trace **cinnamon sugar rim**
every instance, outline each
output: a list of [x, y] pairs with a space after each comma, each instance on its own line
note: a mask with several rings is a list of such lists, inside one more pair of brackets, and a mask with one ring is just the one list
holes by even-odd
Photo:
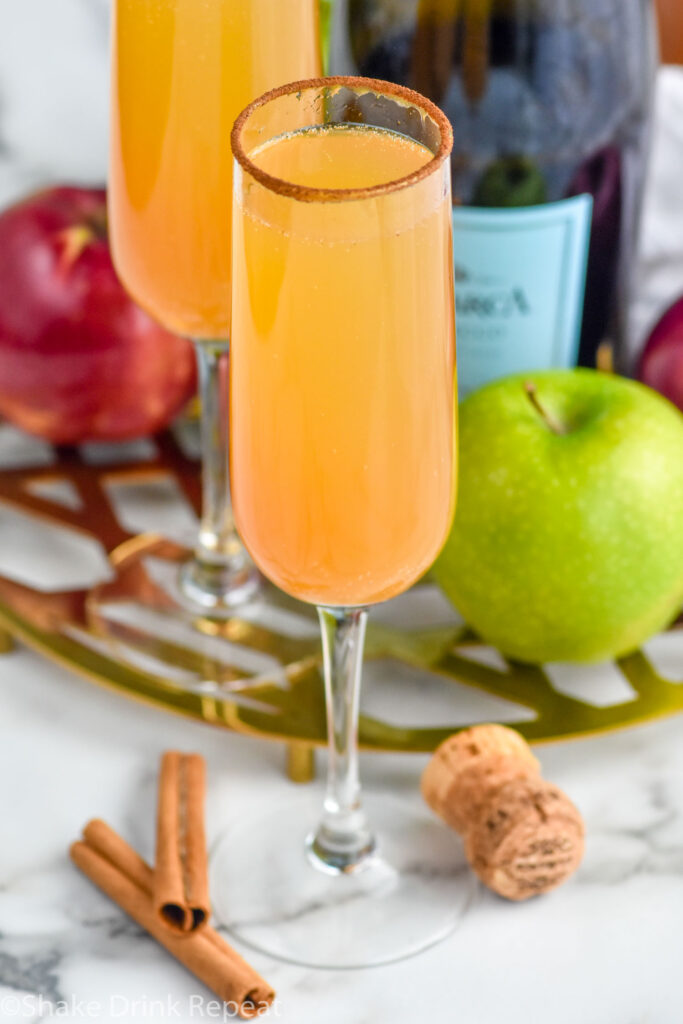
[[[244, 171], [270, 191], [304, 202], [336, 202], [372, 198], [410, 187], [434, 173], [451, 154], [453, 143], [453, 130], [447, 117], [434, 103], [414, 90], [378, 79], [355, 76], [332, 76], [295, 81], [276, 88], [262, 95], [245, 108], [235, 121], [231, 134], [231, 147], [234, 156]], [[243, 149], [242, 134], [248, 120], [256, 110], [281, 97], [308, 90], [323, 89], [330, 86], [344, 86], [352, 90], [393, 97], [429, 116], [439, 129], [440, 137], [439, 149], [425, 165], [409, 175], [388, 182], [362, 188], [337, 189], [302, 186], [269, 174], [252, 161]]]

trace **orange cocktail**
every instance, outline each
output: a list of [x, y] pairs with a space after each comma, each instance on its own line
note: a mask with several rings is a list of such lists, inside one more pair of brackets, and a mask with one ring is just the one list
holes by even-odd
[[[439, 180], [429, 179], [407, 193], [393, 192], [365, 201], [324, 203], [294, 202], [281, 218], [277, 205], [258, 185], [243, 195], [234, 228], [235, 288], [232, 405], [232, 466], [233, 506], [242, 539], [264, 574], [289, 593], [316, 604], [366, 605], [402, 592], [427, 570], [446, 538], [454, 506], [454, 328], [450, 268], [450, 207]], [[348, 126], [309, 128], [267, 143], [249, 156], [266, 173], [315, 189], [341, 189], [382, 184], [420, 171], [434, 156], [426, 147], [399, 134], [370, 127]]]
[[117, 0], [115, 7], [113, 66], [113, 106], [110, 183], [113, 247], [117, 269], [136, 300], [170, 330], [195, 338], [221, 339], [229, 336], [230, 308], [230, 231], [232, 200], [232, 157], [229, 144], [230, 129], [239, 111], [259, 93], [287, 81], [319, 73], [317, 0]]
[[231, 125], [242, 107], [262, 91], [292, 79], [320, 72], [318, 0], [114, 0], [112, 43], [112, 115], [109, 204], [113, 260], [124, 285], [137, 302], [168, 329], [195, 340], [201, 401], [202, 481], [202, 519], [191, 558], [180, 569], [178, 594], [173, 584], [165, 596], [185, 610], [227, 616], [254, 596], [260, 582], [235, 531], [229, 497], [227, 384], [229, 355], [231, 276], [232, 159], [229, 143]]
[[[443, 113], [422, 96], [390, 84], [357, 77], [293, 83], [256, 100], [237, 120], [231, 139], [237, 162], [233, 218], [233, 358], [230, 390], [232, 478], [236, 522], [254, 561], [267, 577], [293, 596], [317, 605], [322, 634], [328, 744], [328, 780], [321, 821], [300, 847], [310, 823], [308, 802], [275, 808], [230, 831], [215, 850], [214, 908], [221, 919], [248, 943], [287, 960], [326, 967], [366, 966], [402, 958], [446, 935], [463, 903], [463, 890], [421, 816], [383, 799], [372, 813], [379, 825], [377, 842], [361, 803], [357, 755], [359, 695], [367, 606], [407, 590], [433, 562], [449, 531], [455, 502], [455, 341], [450, 180], [451, 126]], [[315, 665], [307, 658], [288, 675], [292, 696], [316, 682]]]

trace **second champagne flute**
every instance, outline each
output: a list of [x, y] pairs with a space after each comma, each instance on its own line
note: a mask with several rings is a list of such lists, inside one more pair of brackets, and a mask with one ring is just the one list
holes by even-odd
[[196, 341], [202, 411], [203, 507], [195, 555], [181, 570], [180, 588], [191, 610], [227, 614], [254, 594], [258, 577], [235, 532], [229, 497], [227, 382], [230, 319], [232, 158], [226, 140], [238, 111], [259, 93], [293, 77], [320, 72], [317, 0], [115, 0], [113, 26], [112, 128], [109, 196], [113, 256], [122, 281], [137, 302], [167, 328]]

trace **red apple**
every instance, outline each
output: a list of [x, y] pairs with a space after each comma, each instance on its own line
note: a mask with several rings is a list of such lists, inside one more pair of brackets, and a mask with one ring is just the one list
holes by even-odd
[[683, 297], [670, 307], [657, 324], [651, 333], [642, 356], [638, 372], [639, 379], [668, 398], [683, 411]]
[[71, 444], [89, 440], [124, 440], [156, 432], [166, 426], [193, 394], [196, 382], [192, 345], [165, 330], [130, 299], [115, 274], [107, 239], [105, 190], [59, 187], [36, 194], [0, 214], [0, 413], [19, 427], [56, 443]]

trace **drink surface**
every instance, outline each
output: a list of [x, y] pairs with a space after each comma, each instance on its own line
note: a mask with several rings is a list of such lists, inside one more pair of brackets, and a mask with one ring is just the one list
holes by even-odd
[[271, 175], [297, 185], [321, 189], [339, 189], [366, 188], [389, 183], [412, 174], [427, 164], [432, 157], [432, 153], [422, 145], [398, 133], [375, 127], [346, 124], [344, 125], [312, 127], [280, 136], [251, 153], [251, 159], [257, 166]]
[[135, 299], [170, 330], [197, 338], [226, 338], [229, 330], [232, 181], [231, 127], [236, 116], [254, 97], [286, 81], [319, 75], [317, 0], [115, 0], [110, 201], [114, 258], [120, 275]]
[[[412, 186], [370, 199], [334, 202], [303, 202], [268, 192], [248, 178], [236, 199], [231, 420], [233, 506], [240, 535], [260, 568], [276, 585], [306, 601], [334, 606], [371, 604], [403, 591], [426, 571], [446, 538], [454, 508], [454, 330], [451, 237], [451, 203], [445, 167]], [[432, 156], [424, 147], [391, 132], [359, 127], [308, 129], [279, 138], [251, 155], [255, 163], [268, 172], [310, 187], [335, 188], [384, 183], [418, 171]]]

